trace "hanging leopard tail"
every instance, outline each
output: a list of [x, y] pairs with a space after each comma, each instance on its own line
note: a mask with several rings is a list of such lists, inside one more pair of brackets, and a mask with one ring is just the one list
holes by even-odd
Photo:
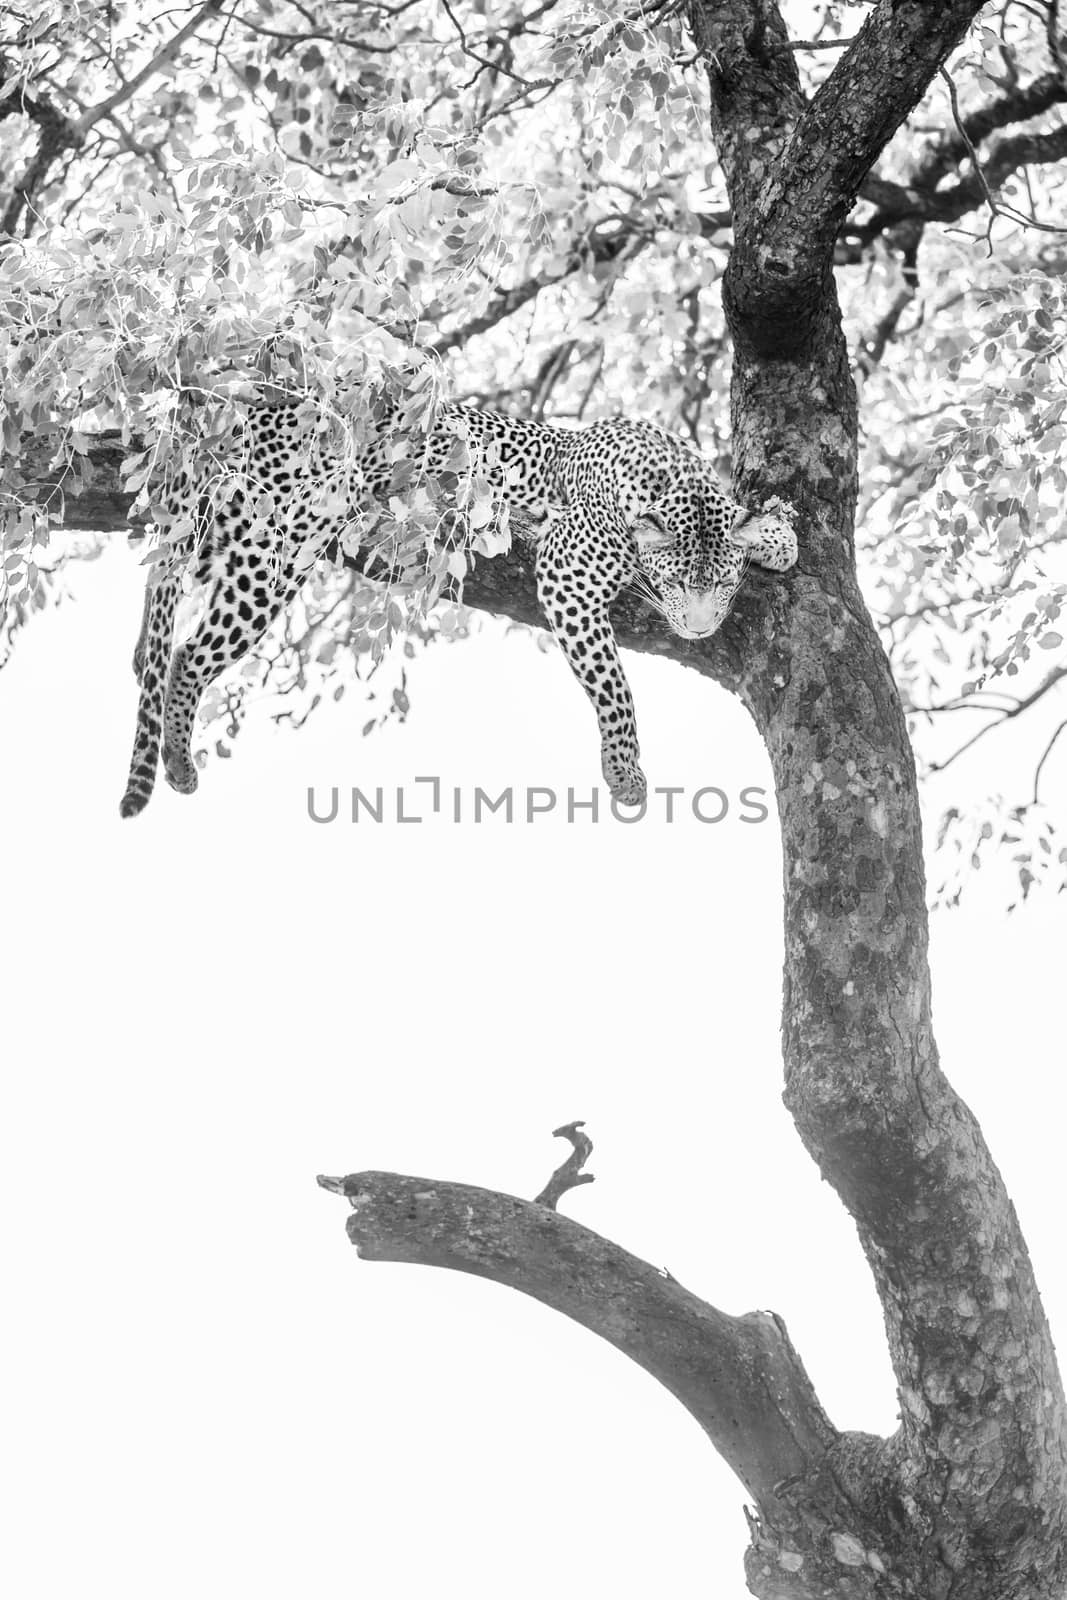
[[147, 592], [141, 635], [134, 656], [134, 671], [140, 683], [136, 733], [127, 787], [120, 806], [121, 817], [138, 815], [147, 804], [153, 791], [158, 767], [165, 697], [171, 661], [175, 616], [181, 585], [180, 572], [164, 571]]

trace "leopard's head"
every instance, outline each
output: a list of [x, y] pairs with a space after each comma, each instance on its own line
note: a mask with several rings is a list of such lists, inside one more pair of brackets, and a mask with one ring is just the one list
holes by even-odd
[[712, 636], [726, 619], [743, 577], [748, 558], [745, 539], [735, 537], [747, 517], [719, 491], [711, 492], [703, 485], [681, 482], [637, 514], [631, 528], [637, 551], [637, 573], [634, 586], [653, 607], [660, 612], [676, 634], [691, 641]]

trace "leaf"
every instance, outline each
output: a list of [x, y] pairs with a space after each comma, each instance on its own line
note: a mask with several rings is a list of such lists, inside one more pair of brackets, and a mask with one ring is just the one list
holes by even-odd
[[417, 163], [409, 159], [402, 159], [389, 164], [379, 173], [372, 187], [372, 194], [379, 197], [393, 193], [415, 180], [419, 175], [420, 169]]

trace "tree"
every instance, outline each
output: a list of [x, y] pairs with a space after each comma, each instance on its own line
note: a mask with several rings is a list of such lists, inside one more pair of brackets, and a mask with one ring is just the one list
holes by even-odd
[[[361, 1174], [353, 1233], [366, 1253], [461, 1266], [533, 1292], [632, 1349], [697, 1415], [756, 1503], [747, 1581], [759, 1596], [1051, 1597], [1064, 1592], [1065, 1416], [1054, 1353], [1016, 1217], [976, 1122], [941, 1073], [931, 1029], [926, 908], [916, 777], [901, 693], [858, 584], [853, 542], [860, 476], [856, 365], [873, 433], [864, 468], [865, 538], [879, 539], [898, 678], [915, 709], [935, 677], [918, 632], [933, 624], [946, 675], [965, 675], [974, 699], [990, 677], [1056, 650], [1063, 588], [1040, 555], [1063, 531], [1044, 519], [1063, 488], [1062, 295], [1053, 164], [1067, 151], [1065, 46], [1056, 8], [1001, 7], [974, 36], [975, 0], [813, 9], [813, 37], [794, 40], [777, 5], [756, 0], [608, 17], [585, 7], [235, 6], [212, 0], [177, 30], [167, 12], [133, 30], [125, 12], [102, 22], [81, 5], [45, 7], [5, 46], [8, 155], [21, 159], [5, 213], [6, 349], [13, 376], [4, 420], [13, 501], [8, 558], [20, 606], [33, 602], [60, 482], [81, 527], [116, 527], [130, 499], [220, 433], [251, 382], [311, 388], [328, 414], [343, 374], [390, 382], [416, 406], [446, 356], [461, 393], [579, 419], [634, 392], [717, 453], [726, 434], [710, 364], [729, 347], [733, 490], [756, 505], [775, 492], [800, 509], [802, 560], [787, 582], [752, 579], [728, 624], [704, 646], [682, 648], [635, 599], [619, 608], [620, 641], [681, 658], [739, 694], [764, 738], [774, 767], [785, 862], [785, 1097], [806, 1147], [853, 1217], [882, 1302], [901, 1403], [901, 1429], [889, 1440], [834, 1431], [775, 1317], [724, 1318], [638, 1262], [540, 1207], [453, 1186]], [[360, 577], [319, 579], [295, 656], [319, 651], [336, 607], [342, 639], [384, 659], [383, 626]], [[525, 621], [537, 618], [527, 563], [514, 551], [475, 566], [464, 597]], [[926, 233], [986, 208], [1008, 234], [989, 263], [926, 251]], [[905, 326], [925, 273], [984, 291], [993, 308]], [[710, 206], [697, 191], [695, 149], [709, 136], [716, 151]], [[1054, 692], [1065, 671], [1054, 664], [1017, 701], [1018, 715]], [[922, 105], [936, 121], [926, 145], [897, 133]], [[926, 514], [924, 547], [896, 525], [911, 500]], [[834, 262], [860, 270], [865, 287], [839, 298]], [[929, 552], [940, 565], [915, 606], [916, 571]], [[530, 363], [514, 360], [516, 318], [532, 342]], [[907, 436], [928, 398], [935, 431]], [[1022, 214], [1007, 185], [1022, 171], [1027, 187]], [[415, 595], [422, 615], [441, 588], [427, 581]], [[872, 327], [861, 299], [873, 283], [880, 305]], [[976, 358], [989, 374], [968, 388], [960, 380]], [[958, 629], [981, 613], [1004, 631]]]

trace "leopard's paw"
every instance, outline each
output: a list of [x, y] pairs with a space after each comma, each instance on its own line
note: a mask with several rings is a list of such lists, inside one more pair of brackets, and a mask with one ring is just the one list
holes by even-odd
[[198, 786], [198, 773], [189, 753], [164, 747], [163, 758], [166, 781], [176, 792], [187, 796], [195, 792]]
[[152, 790], [152, 778], [142, 776], [138, 778], [132, 778], [120, 805], [120, 814], [124, 819], [140, 814], [148, 804]]
[[638, 768], [632, 778], [617, 786], [612, 787], [612, 798], [616, 803], [629, 806], [644, 806], [647, 799], [647, 783], [643, 773]]
[[775, 571], [786, 571], [796, 563], [798, 556], [798, 544], [795, 524], [796, 512], [790, 503], [775, 497], [766, 503], [760, 512], [743, 511], [729, 536], [732, 542], [746, 551], [756, 564]]
[[603, 773], [614, 802], [629, 806], [643, 806], [647, 798], [647, 785], [645, 776], [636, 760], [604, 751]]

